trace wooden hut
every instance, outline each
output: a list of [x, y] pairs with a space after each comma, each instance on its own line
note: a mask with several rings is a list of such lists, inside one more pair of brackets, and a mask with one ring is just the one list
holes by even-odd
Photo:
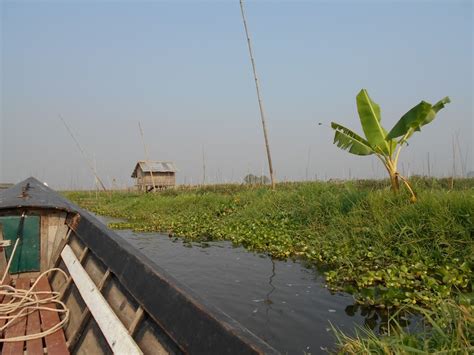
[[136, 164], [131, 177], [136, 179], [136, 185], [139, 191], [144, 191], [148, 192], [154, 189], [163, 189], [176, 186], [176, 169], [173, 162], [151, 161], [138, 161]]

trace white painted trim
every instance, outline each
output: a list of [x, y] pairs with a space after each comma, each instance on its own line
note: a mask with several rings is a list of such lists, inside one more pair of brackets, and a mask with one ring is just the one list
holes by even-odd
[[79, 261], [70, 247], [66, 245], [61, 253], [61, 256], [70, 274], [84, 301], [97, 323], [113, 352], [117, 354], [143, 354], [142, 352], [112, 309], [89, 276]]

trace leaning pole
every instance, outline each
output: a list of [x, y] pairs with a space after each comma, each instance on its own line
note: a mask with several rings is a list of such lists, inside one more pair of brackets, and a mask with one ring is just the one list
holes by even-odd
[[264, 136], [270, 176], [273, 191], [275, 188], [275, 181], [270, 150], [267, 130], [266, 125], [265, 114], [259, 86], [259, 83], [256, 70], [255, 60], [254, 60], [252, 48], [246, 21], [244, 9], [243, 0], [240, 0], [240, 6], [243, 23], [247, 39], [248, 48], [253, 71], [254, 78], [255, 82], [258, 101], [260, 112]]

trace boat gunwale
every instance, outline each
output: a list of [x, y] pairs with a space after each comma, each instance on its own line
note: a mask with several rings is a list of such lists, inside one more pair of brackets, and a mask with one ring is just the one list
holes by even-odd
[[[75, 218], [67, 221], [74, 233], [94, 254], [99, 260], [105, 264], [134, 299], [176, 344], [182, 350], [187, 353], [207, 353], [218, 350], [221, 354], [238, 352], [244, 354], [280, 354], [275, 349], [231, 317], [198, 295], [191, 289], [177, 280], [134, 246], [100, 221], [92, 214], [69, 201], [34, 178], [30, 178], [12, 187], [16, 192], [21, 191], [21, 186], [29, 183], [32, 191], [26, 203], [21, 203], [22, 197], [17, 195], [18, 202], [15, 206], [11, 197], [6, 204], [2, 204], [2, 195], [10, 190], [0, 191], [0, 214], [9, 211], [29, 209], [36, 210], [59, 210], [78, 215], [79, 219]], [[45, 199], [44, 194], [52, 195]], [[39, 192], [35, 190], [40, 185]]]

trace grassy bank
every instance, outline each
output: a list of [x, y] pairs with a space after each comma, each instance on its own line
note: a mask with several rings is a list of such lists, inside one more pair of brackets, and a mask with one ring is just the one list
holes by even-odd
[[408, 311], [415, 311], [424, 317], [426, 326], [417, 332], [408, 332], [397, 322], [395, 314], [390, 321], [389, 332], [380, 336], [367, 329], [361, 329], [356, 332], [356, 336], [350, 337], [335, 329], [339, 347], [339, 353], [344, 354], [463, 354], [472, 354], [474, 350], [474, 319], [472, 309], [469, 305], [444, 300], [432, 310], [414, 306], [403, 307], [404, 312], [409, 307]]
[[279, 184], [275, 192], [265, 187], [254, 187], [234, 185], [207, 186], [202, 188], [169, 190], [156, 194], [114, 193], [110, 195], [81, 192], [66, 192], [67, 197], [95, 213], [127, 219], [127, 222], [114, 224], [113, 228], [129, 228], [139, 231], [161, 231], [195, 240], [229, 240], [248, 249], [267, 253], [277, 258], [300, 258], [324, 271], [329, 288], [351, 292], [362, 303], [384, 307], [415, 305], [428, 309], [472, 293], [472, 268], [474, 264], [473, 220], [474, 202], [474, 179], [456, 181], [452, 190], [448, 180], [421, 180], [413, 181], [420, 202], [410, 203], [407, 195], [394, 196], [386, 188], [387, 182], [360, 181], [337, 184], [315, 182]]

